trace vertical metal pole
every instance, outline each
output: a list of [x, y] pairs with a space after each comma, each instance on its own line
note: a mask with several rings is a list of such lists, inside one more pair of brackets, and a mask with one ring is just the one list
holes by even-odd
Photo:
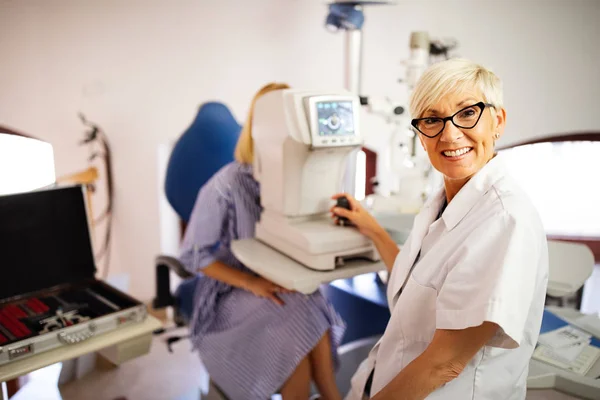
[[360, 95], [361, 89], [362, 59], [362, 30], [347, 30], [345, 33], [345, 88], [355, 94]]
[[[345, 72], [344, 83], [346, 89], [356, 95], [361, 95], [362, 52], [362, 30], [345, 30]], [[355, 179], [356, 175], [356, 157], [358, 150], [349, 153], [346, 170], [344, 185], [344, 191], [354, 196], [356, 191]], [[355, 111], [360, 112], [360, 110]]]

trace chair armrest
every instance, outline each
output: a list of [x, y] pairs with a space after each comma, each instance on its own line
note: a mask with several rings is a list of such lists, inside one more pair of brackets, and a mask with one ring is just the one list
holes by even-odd
[[171, 271], [184, 280], [193, 277], [193, 275], [185, 269], [181, 263], [176, 258], [163, 255], [161, 255], [156, 258], [156, 278], [155, 282], [156, 286], [156, 294], [153, 300], [153, 309], [159, 309], [175, 305], [175, 298], [171, 292], [170, 283], [170, 273]]
[[182, 263], [177, 259], [170, 256], [160, 255], [156, 257], [155, 263], [157, 267], [162, 265], [166, 267], [173, 272], [178, 276], [183, 279], [187, 279], [193, 277], [194, 275], [185, 269]]

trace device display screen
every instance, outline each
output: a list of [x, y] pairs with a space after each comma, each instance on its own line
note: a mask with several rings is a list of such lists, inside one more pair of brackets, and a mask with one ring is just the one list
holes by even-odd
[[335, 136], [354, 135], [355, 131], [353, 109], [353, 103], [350, 101], [321, 101], [323, 102], [316, 102], [318, 121], [319, 136]]

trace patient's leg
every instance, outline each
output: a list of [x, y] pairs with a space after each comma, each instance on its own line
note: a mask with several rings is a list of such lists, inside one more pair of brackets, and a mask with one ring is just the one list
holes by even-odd
[[335, 380], [335, 374], [331, 348], [330, 335], [329, 331], [327, 331], [320, 340], [313, 350], [309, 354], [310, 364], [312, 372], [312, 376], [315, 383], [323, 400], [341, 400], [342, 398], [337, 387]]
[[281, 394], [284, 400], [304, 400], [308, 399], [310, 392], [311, 366], [307, 355], [298, 365], [292, 374], [284, 384], [281, 390]]

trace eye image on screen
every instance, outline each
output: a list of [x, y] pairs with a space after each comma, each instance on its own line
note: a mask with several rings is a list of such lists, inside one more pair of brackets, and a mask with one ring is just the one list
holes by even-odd
[[316, 103], [317, 109], [319, 136], [331, 136], [354, 135], [353, 103], [349, 101], [342, 101], [338, 102], [334, 101], [329, 101], [325, 102], [320, 102]]

